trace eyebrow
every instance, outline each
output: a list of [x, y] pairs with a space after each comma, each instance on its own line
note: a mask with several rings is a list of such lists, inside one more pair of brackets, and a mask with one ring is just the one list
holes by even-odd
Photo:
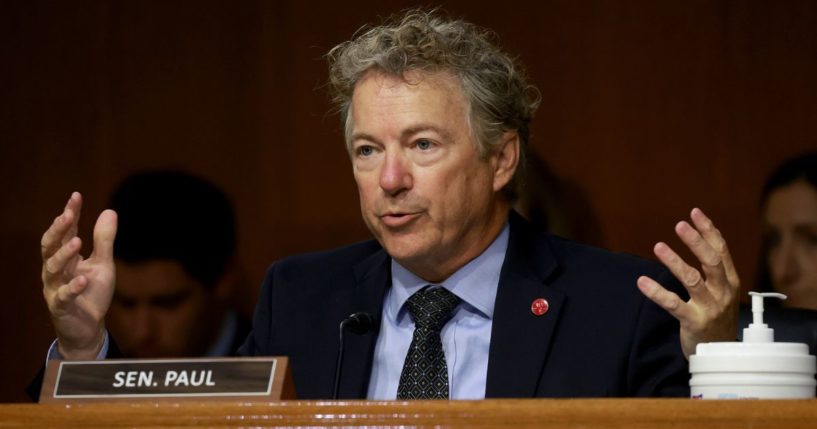
[[[426, 131], [432, 131], [438, 134], [447, 140], [451, 141], [451, 134], [445, 129], [429, 124], [419, 124], [414, 126], [413, 126], [406, 129], [401, 132], [401, 140], [404, 140], [413, 135]], [[352, 142], [359, 140], [364, 140], [379, 143], [379, 139], [372, 135], [367, 133], [353, 133], [350, 140]]]

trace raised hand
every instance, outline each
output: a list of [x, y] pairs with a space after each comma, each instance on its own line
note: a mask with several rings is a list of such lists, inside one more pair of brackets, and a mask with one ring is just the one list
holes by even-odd
[[655, 280], [645, 276], [640, 277], [637, 282], [639, 288], [646, 296], [671, 314], [680, 321], [682, 350], [687, 357], [694, 353], [697, 343], [719, 341], [735, 341], [737, 332], [738, 292], [740, 288], [740, 282], [725, 240], [709, 218], [698, 208], [692, 210], [690, 217], [694, 226], [685, 221], [678, 222], [674, 231], [700, 262], [701, 271], [688, 264], [665, 243], [660, 242], [655, 245], [654, 252], [659, 259], [684, 286], [689, 293], [690, 299], [685, 302], [674, 293], [667, 290]]
[[111, 210], [103, 211], [97, 220], [93, 234], [93, 250], [86, 260], [81, 254], [82, 240], [76, 235], [82, 203], [81, 195], [75, 192], [70, 197], [63, 211], [53, 222], [42, 238], [41, 244], [43, 292], [57, 336], [60, 354], [66, 359], [94, 359], [102, 347], [105, 333], [104, 320], [112, 298], [115, 279], [115, 268], [113, 258], [113, 246], [117, 225], [117, 214]]

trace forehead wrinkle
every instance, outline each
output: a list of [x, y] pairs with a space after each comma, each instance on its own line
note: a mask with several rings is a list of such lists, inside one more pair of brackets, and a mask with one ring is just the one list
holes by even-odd
[[[456, 110], [458, 115], [464, 120], [467, 137], [472, 139], [476, 137], [472, 124], [472, 107], [461, 82], [457, 75], [449, 71], [437, 71], [431, 72], [419, 70], [412, 70], [405, 73], [401, 76], [387, 73], [376, 69], [372, 69], [363, 75], [358, 81], [355, 86], [346, 115], [345, 128], [345, 137], [347, 149], [351, 151], [353, 142], [359, 139], [380, 143], [379, 139], [372, 135], [364, 132], [355, 132], [353, 120], [354, 114], [354, 100], [359, 95], [358, 90], [362, 82], [369, 80], [370, 84], [375, 85], [374, 91], [377, 99], [384, 104], [379, 107], [387, 107], [394, 104], [402, 103], [401, 98], [405, 97], [404, 89], [409, 92], [408, 97], [417, 97], [415, 91], [422, 85], [446, 92], [444, 110]], [[429, 130], [439, 133], [442, 137], [450, 140], [453, 136], [444, 126], [426, 123], [424, 119], [419, 119], [420, 123], [416, 125], [411, 125], [408, 129], [401, 131], [401, 138], [405, 139], [408, 135], [422, 131]], [[382, 108], [377, 108], [373, 114], [385, 114]], [[404, 107], [410, 111], [415, 110], [413, 105]]]

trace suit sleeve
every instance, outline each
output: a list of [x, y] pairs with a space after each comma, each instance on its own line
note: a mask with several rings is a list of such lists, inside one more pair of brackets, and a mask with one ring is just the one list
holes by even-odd
[[[688, 363], [681, 348], [680, 339], [680, 324], [674, 317], [642, 295], [642, 299], [635, 329], [631, 352], [630, 366], [628, 370], [628, 379], [633, 396], [650, 396], [689, 397], [689, 376]], [[676, 293], [684, 300], [688, 299], [686, 291], [667, 269], [661, 267], [661, 271], [649, 275], [666, 288]]]
[[237, 354], [241, 356], [269, 355], [269, 345], [273, 335], [274, 329], [273, 321], [274, 322], [272, 305], [274, 301], [273, 298], [273, 287], [276, 270], [276, 266], [274, 263], [268, 270], [261, 288], [255, 312], [251, 329], [243, 345], [238, 349]]
[[[46, 365], [42, 365], [33, 379], [25, 389], [26, 393], [33, 402], [39, 402], [39, 398], [41, 391]], [[123, 358], [122, 354], [117, 344], [112, 336], [108, 333], [107, 340], [107, 353], [101, 358], [108, 359]]]

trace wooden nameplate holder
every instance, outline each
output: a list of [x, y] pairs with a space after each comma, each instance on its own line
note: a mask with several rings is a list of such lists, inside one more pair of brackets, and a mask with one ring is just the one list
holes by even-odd
[[66, 402], [160, 400], [248, 400], [259, 401], [295, 399], [295, 392], [286, 357], [247, 357], [243, 358], [199, 358], [177, 359], [114, 359], [90, 361], [70, 361], [48, 360], [40, 396], [39, 403]]

